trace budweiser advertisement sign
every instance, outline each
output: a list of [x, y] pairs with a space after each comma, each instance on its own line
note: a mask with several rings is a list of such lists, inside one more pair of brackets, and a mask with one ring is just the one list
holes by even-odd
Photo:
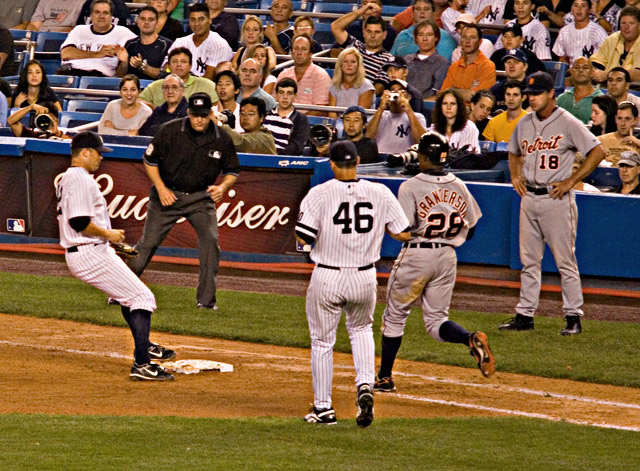
[[[309, 189], [311, 174], [299, 172], [278, 172], [256, 169], [243, 169], [237, 182], [217, 207], [220, 234], [219, 241], [222, 250], [234, 252], [247, 252], [281, 254], [295, 252], [294, 228], [300, 202]], [[151, 184], [140, 161], [103, 160], [100, 169], [93, 175], [106, 200], [113, 227], [126, 230], [127, 242], [136, 242], [142, 233], [146, 216], [148, 195]], [[32, 223], [33, 236], [58, 238], [56, 212], [55, 185], [68, 166], [70, 158], [57, 155], [32, 154], [32, 169], [31, 194], [33, 194]], [[197, 238], [194, 230], [185, 219], [180, 219], [167, 236], [162, 246], [185, 248], [197, 248]], [[3, 183], [0, 189], [3, 200], [16, 200], [17, 195], [21, 195], [25, 202], [11, 204], [13, 215], [0, 208], [3, 218], [25, 218], [27, 191]], [[13, 160], [13, 171], [17, 170], [14, 160], [22, 160], [18, 158]]]

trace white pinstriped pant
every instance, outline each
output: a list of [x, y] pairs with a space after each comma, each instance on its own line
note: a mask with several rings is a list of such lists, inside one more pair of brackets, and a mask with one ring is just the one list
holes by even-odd
[[65, 256], [67, 264], [73, 276], [97, 288], [116, 300], [122, 305], [132, 310], [141, 309], [153, 312], [156, 308], [155, 297], [146, 285], [134, 274], [107, 243], [98, 245], [89, 244], [78, 246], [78, 251], [71, 253], [67, 252]]
[[306, 309], [311, 339], [311, 357], [315, 408], [319, 409], [330, 408], [333, 370], [333, 349], [336, 339], [336, 333], [343, 309], [346, 316], [346, 327], [350, 338], [356, 375], [356, 386], [364, 383], [373, 384], [375, 376], [375, 348], [372, 327], [376, 298], [376, 268], [360, 271], [356, 268], [336, 270], [316, 267], [313, 272], [306, 298]]

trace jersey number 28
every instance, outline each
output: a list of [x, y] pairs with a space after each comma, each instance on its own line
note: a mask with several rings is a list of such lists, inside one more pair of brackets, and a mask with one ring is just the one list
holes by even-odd
[[357, 233], [367, 233], [371, 231], [373, 226], [373, 215], [365, 213], [363, 209], [373, 209], [373, 205], [369, 202], [362, 202], [356, 203], [353, 207], [353, 213], [351, 210], [349, 202], [342, 202], [333, 217], [333, 223], [336, 225], [342, 225], [343, 227], [341, 232], [344, 234], [350, 234], [354, 228]]
[[457, 236], [464, 226], [464, 222], [459, 212], [458, 211], [454, 211], [447, 217], [445, 213], [432, 213], [427, 216], [427, 226], [424, 235], [424, 237], [429, 239], [432, 238], [440, 237], [449, 239]]

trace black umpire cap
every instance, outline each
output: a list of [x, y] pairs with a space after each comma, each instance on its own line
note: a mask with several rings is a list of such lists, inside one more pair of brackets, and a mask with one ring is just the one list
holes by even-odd
[[358, 156], [356, 147], [354, 143], [348, 140], [341, 140], [335, 142], [330, 146], [329, 153], [330, 160], [334, 162], [349, 162], [356, 161]]
[[71, 149], [81, 149], [85, 148], [94, 149], [100, 152], [112, 152], [113, 149], [105, 146], [101, 137], [97, 134], [91, 131], [84, 131], [75, 135], [72, 140], [71, 145]]
[[200, 93], [195, 93], [190, 96], [188, 102], [188, 109], [191, 114], [197, 116], [208, 116], [212, 111], [212, 102], [210, 97], [207, 93], [199, 92]]

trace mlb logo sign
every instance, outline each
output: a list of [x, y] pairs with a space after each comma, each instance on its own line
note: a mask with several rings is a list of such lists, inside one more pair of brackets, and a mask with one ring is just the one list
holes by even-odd
[[17, 232], [24, 233], [25, 231], [25, 223], [24, 219], [7, 219], [7, 231], [10, 232]]

